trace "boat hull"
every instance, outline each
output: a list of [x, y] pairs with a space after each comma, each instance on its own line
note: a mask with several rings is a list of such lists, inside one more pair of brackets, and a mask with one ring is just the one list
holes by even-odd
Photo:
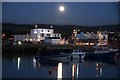
[[117, 52], [111, 52], [107, 53], [86, 53], [84, 60], [85, 59], [94, 59], [92, 60], [96, 59], [94, 60], [104, 59], [102, 60], [110, 59], [114, 60], [117, 54]]
[[46, 55], [48, 56], [41, 55], [35, 56], [36, 61], [37, 60], [48, 59], [60, 59], [67, 58], [68, 55], [66, 54], [64, 55]]

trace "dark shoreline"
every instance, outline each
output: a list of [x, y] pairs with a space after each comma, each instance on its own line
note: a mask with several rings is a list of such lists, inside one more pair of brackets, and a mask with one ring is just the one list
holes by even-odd
[[[55, 50], [56, 51], [69, 53], [73, 51], [73, 49], [77, 49], [81, 50], [85, 52], [93, 52], [94, 50], [93, 46], [87, 45], [75, 45], [71, 44], [63, 45], [59, 45], [53, 44], [55, 45], [49, 44], [26, 44], [18, 45], [14, 45], [10, 44], [12, 45], [7, 44], [5, 45], [3, 45], [2, 48], [2, 52], [3, 54], [8, 52], [11, 53], [27, 53], [32, 54], [33, 52], [33, 54], [37, 52], [38, 50], [43, 51], [54, 51]], [[113, 45], [108, 45], [108, 47], [113, 48], [118, 48], [119, 50], [119, 45], [118, 47], [114, 47]]]

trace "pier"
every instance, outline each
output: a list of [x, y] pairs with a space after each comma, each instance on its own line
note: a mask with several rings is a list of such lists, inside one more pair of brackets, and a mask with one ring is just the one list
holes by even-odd
[[[13, 52], [17, 53], [15, 52], [22, 53], [34, 53], [38, 51], [39, 50], [57, 50], [61, 51], [62, 50], [67, 51], [71, 51], [75, 49], [81, 50], [85, 52], [93, 52], [94, 50], [93, 46], [91, 45], [82, 45], [68, 44], [61, 45], [59, 44], [47, 44], [33, 43], [25, 43], [13, 45], [13, 43], [10, 44], [6, 43], [4, 44], [3, 42], [2, 47], [3, 54], [4, 52], [8, 52], [15, 53]], [[116, 47], [112, 45], [106, 45], [109, 47], [114, 48], [118, 48], [119, 50], [119, 47]]]
[[83, 51], [88, 52], [93, 51], [93, 46], [87, 46], [79, 45], [69, 44], [63, 45], [53, 44], [55, 45], [49, 44], [41, 44], [37, 43], [39, 44], [25, 44], [17, 45], [19, 44], [15, 45], [4, 45], [3, 47], [3, 51], [8, 51], [17, 52], [15, 51], [19, 52], [19, 51], [23, 53], [25, 51], [29, 52], [33, 51], [33, 52], [41, 49], [52, 50], [64, 50], [64, 49], [68, 50], [79, 49]]

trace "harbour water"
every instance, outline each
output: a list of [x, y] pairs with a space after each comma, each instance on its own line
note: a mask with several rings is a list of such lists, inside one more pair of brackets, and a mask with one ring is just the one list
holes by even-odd
[[6, 53], [10, 55], [3, 55], [2, 58], [2, 75], [3, 79], [6, 78], [56, 78], [69, 78], [73, 79], [80, 78], [120, 78], [120, 58], [118, 57], [115, 61], [107, 62], [94, 61], [84, 60], [80, 60], [82, 61], [75, 59], [77, 60], [69, 61], [56, 61], [48, 60], [36, 61], [34, 57], [36, 55], [32, 54], [25, 54], [15, 55], [11, 55], [8, 53]]

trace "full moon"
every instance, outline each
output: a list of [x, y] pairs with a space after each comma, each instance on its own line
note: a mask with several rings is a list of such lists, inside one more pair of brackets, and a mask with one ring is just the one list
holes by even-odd
[[62, 13], [64, 10], [64, 6], [60, 6], [59, 9]]

